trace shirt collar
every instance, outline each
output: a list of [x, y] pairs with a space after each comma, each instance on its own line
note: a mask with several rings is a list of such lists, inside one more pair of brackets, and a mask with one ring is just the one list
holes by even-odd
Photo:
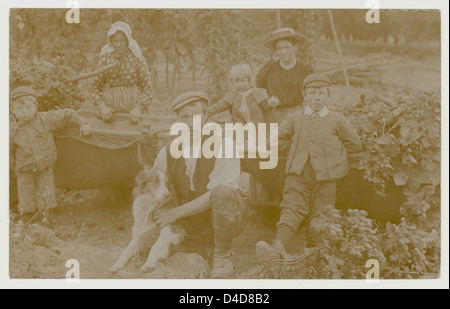
[[[318, 113], [321, 118], [325, 117], [329, 112], [328, 108], [325, 105]], [[315, 112], [308, 106], [310, 105], [306, 105], [306, 107], [304, 111], [304, 114], [309, 115], [311, 115]]]
[[243, 96], [246, 96], [250, 94], [251, 93], [253, 89], [251, 88], [247, 90], [242, 92], [238, 92]]

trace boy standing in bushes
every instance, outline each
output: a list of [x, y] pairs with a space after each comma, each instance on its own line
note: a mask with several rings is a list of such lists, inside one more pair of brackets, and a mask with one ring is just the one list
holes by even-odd
[[[318, 217], [325, 206], [334, 205], [336, 193], [336, 181], [346, 175], [349, 169], [348, 162], [348, 156], [358, 153], [362, 150], [361, 142], [355, 130], [350, 123], [341, 113], [329, 111], [326, 105], [330, 92], [330, 82], [327, 76], [322, 74], [310, 74], [303, 82], [303, 95], [305, 99], [305, 110], [288, 116], [286, 120], [281, 123], [278, 133], [279, 151], [288, 153], [286, 168], [287, 176], [283, 193], [283, 200], [281, 204], [281, 213], [277, 228], [275, 240], [272, 246], [263, 241], [256, 243], [256, 255], [259, 261], [268, 261], [281, 258], [286, 258], [286, 247], [295, 234], [298, 228], [307, 216], [309, 222]], [[314, 245], [321, 242], [321, 233], [308, 224], [306, 234], [309, 242]]]
[[21, 214], [30, 213], [43, 208], [51, 209], [56, 207], [55, 189], [54, 184], [53, 165], [56, 159], [56, 147], [54, 143], [52, 131], [60, 130], [69, 127], [79, 127], [82, 135], [87, 135], [91, 134], [91, 129], [74, 110], [68, 109], [46, 112], [38, 112], [35, 92], [31, 87], [22, 86], [14, 89], [10, 96], [12, 113], [15, 117], [10, 124], [10, 163], [17, 176], [18, 197], [19, 197], [18, 209]]

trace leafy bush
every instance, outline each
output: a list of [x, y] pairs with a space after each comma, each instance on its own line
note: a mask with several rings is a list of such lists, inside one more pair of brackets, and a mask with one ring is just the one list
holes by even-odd
[[316, 223], [322, 231], [326, 249], [323, 253], [322, 266], [317, 269], [322, 278], [364, 278], [366, 260], [373, 258], [380, 262], [383, 278], [418, 278], [426, 273], [436, 277], [440, 267], [440, 111], [440, 98], [429, 91], [419, 90], [408, 95], [404, 95], [395, 100], [387, 99], [380, 96], [361, 98], [361, 103], [344, 111], [357, 130], [364, 144], [364, 152], [359, 161], [359, 168], [363, 170], [366, 179], [373, 183], [379, 194], [384, 195], [386, 181], [391, 177], [397, 186], [402, 186], [406, 199], [400, 210], [404, 217], [399, 224], [386, 223], [375, 228], [375, 222], [367, 217], [367, 213], [350, 209], [346, 217], [334, 210], [329, 210]]
[[429, 232], [419, 229], [416, 225], [407, 223], [404, 218], [398, 225], [387, 222], [384, 226], [367, 217], [367, 213], [363, 211], [350, 209], [346, 215], [331, 207], [314, 222], [321, 231], [325, 247], [322, 251], [321, 259], [316, 265], [316, 276], [320, 278], [337, 278], [364, 279], [367, 271], [366, 262], [370, 259], [376, 259], [380, 264], [380, 279], [406, 279], [419, 278], [424, 275], [431, 275], [436, 277], [440, 269], [440, 236], [437, 230], [433, 229]]
[[420, 276], [422, 274], [427, 273], [438, 274], [440, 267], [440, 236], [437, 230], [434, 229], [429, 232], [423, 231], [413, 224], [409, 224], [403, 219], [401, 223], [397, 225], [389, 223], [387, 223], [385, 232], [381, 238], [383, 251], [388, 261], [384, 268], [385, 278], [405, 278], [409, 279]]
[[386, 262], [385, 256], [381, 250], [380, 240], [378, 236], [378, 230], [375, 226], [375, 222], [367, 217], [367, 212], [358, 210], [349, 209], [347, 215], [343, 216], [341, 212], [330, 207], [324, 214], [313, 223], [317, 229], [321, 231], [325, 247], [322, 251], [322, 260], [319, 264], [317, 270], [321, 278], [331, 278], [336, 279], [347, 278], [358, 279], [365, 278], [365, 268], [366, 262], [370, 259], [376, 259], [380, 264]]
[[55, 109], [68, 108], [78, 109], [80, 103], [87, 98], [87, 94], [75, 83], [68, 83], [64, 82], [65, 78], [75, 76], [73, 70], [64, 63], [62, 58], [58, 57], [48, 62], [44, 60], [35, 61], [33, 65], [22, 59], [16, 59], [11, 61], [10, 68], [10, 83], [11, 89], [24, 85], [32, 87], [37, 93], [37, 98], [39, 106], [39, 110], [44, 111]]
[[[359, 162], [359, 168], [364, 171], [365, 178], [374, 184], [379, 194], [384, 194], [386, 180], [392, 178], [395, 184], [403, 187], [406, 200], [401, 209], [402, 215], [410, 222], [427, 225], [426, 218], [439, 218], [436, 214], [439, 210], [439, 197], [435, 194], [439, 192], [440, 180], [440, 119], [440, 97], [428, 91], [418, 90], [408, 95], [404, 95], [395, 100], [388, 99], [378, 96], [367, 98], [362, 97], [361, 103], [344, 111], [347, 117], [356, 128], [365, 148], [363, 155]], [[437, 222], [432, 222], [431, 226], [436, 226]], [[434, 212], [434, 216], [428, 212]]]

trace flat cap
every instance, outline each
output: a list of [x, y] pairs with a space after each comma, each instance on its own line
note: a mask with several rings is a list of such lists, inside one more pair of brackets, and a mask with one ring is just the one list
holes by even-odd
[[12, 91], [10, 95], [10, 100], [12, 101], [17, 98], [30, 95], [36, 97], [36, 92], [33, 88], [26, 86], [19, 86]]
[[174, 112], [175, 112], [184, 106], [190, 103], [195, 101], [202, 100], [206, 101], [207, 104], [209, 100], [205, 92], [199, 91], [191, 91], [189, 92], [185, 92], [181, 94], [177, 97], [174, 100], [171, 107]]
[[308, 88], [315, 88], [320, 87], [331, 86], [331, 82], [326, 74], [319, 73], [315, 73], [317, 74], [311, 74], [306, 77], [303, 82], [303, 89]]

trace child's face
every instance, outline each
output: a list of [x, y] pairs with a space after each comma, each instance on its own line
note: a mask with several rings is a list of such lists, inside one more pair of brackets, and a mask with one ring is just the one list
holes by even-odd
[[329, 95], [329, 91], [328, 87], [319, 87], [317, 88], [306, 88], [303, 92], [304, 97], [305, 101], [310, 108], [315, 112], [318, 112], [326, 105], [327, 99]]
[[37, 103], [36, 99], [32, 96], [24, 96], [14, 100], [13, 104], [13, 108], [12, 111], [17, 118], [20, 122], [26, 122], [32, 120], [37, 110]]
[[242, 92], [243, 91], [245, 91], [251, 88], [252, 86], [250, 81], [248, 77], [236, 75], [231, 78], [231, 81], [234, 88], [235, 89]]

